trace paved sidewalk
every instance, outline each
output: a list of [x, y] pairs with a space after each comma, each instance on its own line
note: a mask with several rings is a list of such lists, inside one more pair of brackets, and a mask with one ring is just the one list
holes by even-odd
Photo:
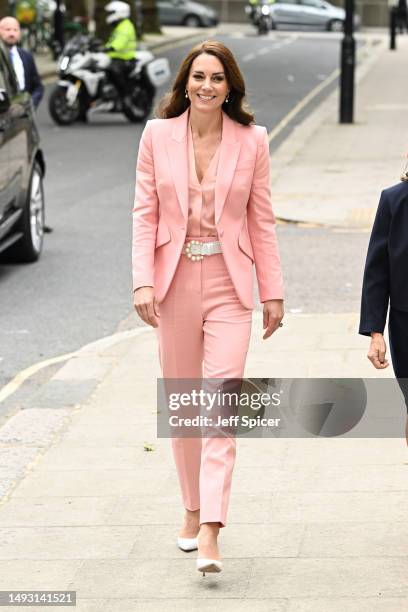
[[[10, 489], [0, 505], [0, 590], [58, 589], [77, 590], [77, 612], [177, 611], [180, 610], [251, 610], [270, 612], [401, 612], [408, 604], [408, 527], [405, 513], [408, 502], [406, 442], [400, 439], [239, 439], [228, 526], [220, 535], [220, 551], [226, 565], [222, 575], [204, 578], [195, 569], [196, 553], [182, 554], [175, 541], [183, 512], [169, 439], [156, 439], [155, 379], [159, 374], [156, 334], [147, 328], [104, 339], [80, 351], [51, 380], [49, 385], [61, 384], [67, 388], [66, 407], [60, 409], [33, 406], [17, 414], [0, 431], [1, 468], [13, 487], [11, 468], [18, 454], [32, 455], [26, 477], [16, 474], [14, 488]], [[366, 340], [355, 335], [356, 315], [287, 315], [284, 327], [268, 341], [261, 340], [261, 313], [255, 313], [246, 375], [261, 376], [370, 376], [372, 373], [365, 358]], [[69, 407], [69, 389], [99, 377], [101, 382], [87, 402]], [[51, 415], [53, 423], [49, 432], [40, 427]], [[143, 450], [145, 444], [153, 444], [153, 451]]]
[[[144, 40], [139, 43], [139, 48], [146, 48], [156, 52], [164, 50], [167, 45], [177, 43], [177, 42], [196, 38], [196, 37], [208, 35], [208, 37], [212, 36], [216, 28], [208, 28], [204, 30], [203, 28], [196, 28], [173, 26], [164, 26], [162, 29], [162, 34], [146, 34]], [[42, 78], [45, 79], [56, 77], [57, 73], [57, 64], [52, 58], [51, 52], [46, 54], [37, 54], [35, 57], [38, 70]]]
[[408, 36], [398, 36], [398, 50], [388, 51], [388, 37], [383, 35], [381, 44], [376, 46], [369, 45], [367, 50], [372, 57], [363, 63], [355, 93], [355, 123], [351, 125], [338, 124], [339, 92], [335, 92], [313, 112], [310, 116], [272, 156], [272, 187], [274, 210], [279, 218], [290, 221], [301, 221], [333, 226], [360, 227], [371, 227], [382, 189], [398, 182], [404, 166], [408, 149], [408, 136], [405, 119], [408, 108], [408, 81], [400, 78], [406, 69], [408, 50]]

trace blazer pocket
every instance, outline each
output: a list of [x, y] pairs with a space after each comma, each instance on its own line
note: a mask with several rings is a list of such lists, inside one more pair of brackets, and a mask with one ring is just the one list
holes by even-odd
[[171, 236], [167, 226], [164, 221], [159, 221], [157, 231], [155, 247], [157, 248], [165, 244], [171, 240]]
[[254, 255], [248, 231], [245, 222], [241, 230], [238, 239], [239, 248], [254, 262]]

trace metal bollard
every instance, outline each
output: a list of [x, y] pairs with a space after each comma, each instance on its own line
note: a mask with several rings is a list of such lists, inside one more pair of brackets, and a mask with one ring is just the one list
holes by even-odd
[[397, 7], [391, 7], [390, 12], [390, 50], [396, 50], [396, 38], [397, 16]]

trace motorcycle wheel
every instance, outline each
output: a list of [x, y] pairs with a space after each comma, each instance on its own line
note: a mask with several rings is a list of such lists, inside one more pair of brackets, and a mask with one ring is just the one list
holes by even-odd
[[268, 26], [265, 20], [261, 20], [258, 25], [258, 33], [259, 35], [263, 35], [268, 33]]
[[49, 111], [52, 118], [58, 125], [70, 125], [77, 120], [81, 112], [80, 102], [78, 97], [73, 106], [69, 106], [66, 99], [66, 87], [57, 86], [51, 94], [49, 100]]
[[136, 86], [131, 94], [123, 99], [123, 113], [130, 122], [135, 123], [145, 120], [150, 114], [153, 104], [153, 95], [144, 87]]

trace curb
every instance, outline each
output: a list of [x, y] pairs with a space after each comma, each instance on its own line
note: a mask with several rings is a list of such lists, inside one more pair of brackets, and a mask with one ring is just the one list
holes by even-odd
[[[68, 360], [33, 397], [35, 407], [22, 409], [9, 418], [0, 429], [0, 506], [7, 502], [13, 491], [25, 477], [29, 471], [33, 470], [40, 459], [51, 446], [57, 442], [68, 428], [73, 417], [92, 396], [94, 392], [121, 357], [121, 350], [123, 343], [152, 331], [147, 327], [141, 327], [130, 331], [118, 332], [87, 344], [71, 355]], [[44, 360], [45, 368], [49, 360]]]

